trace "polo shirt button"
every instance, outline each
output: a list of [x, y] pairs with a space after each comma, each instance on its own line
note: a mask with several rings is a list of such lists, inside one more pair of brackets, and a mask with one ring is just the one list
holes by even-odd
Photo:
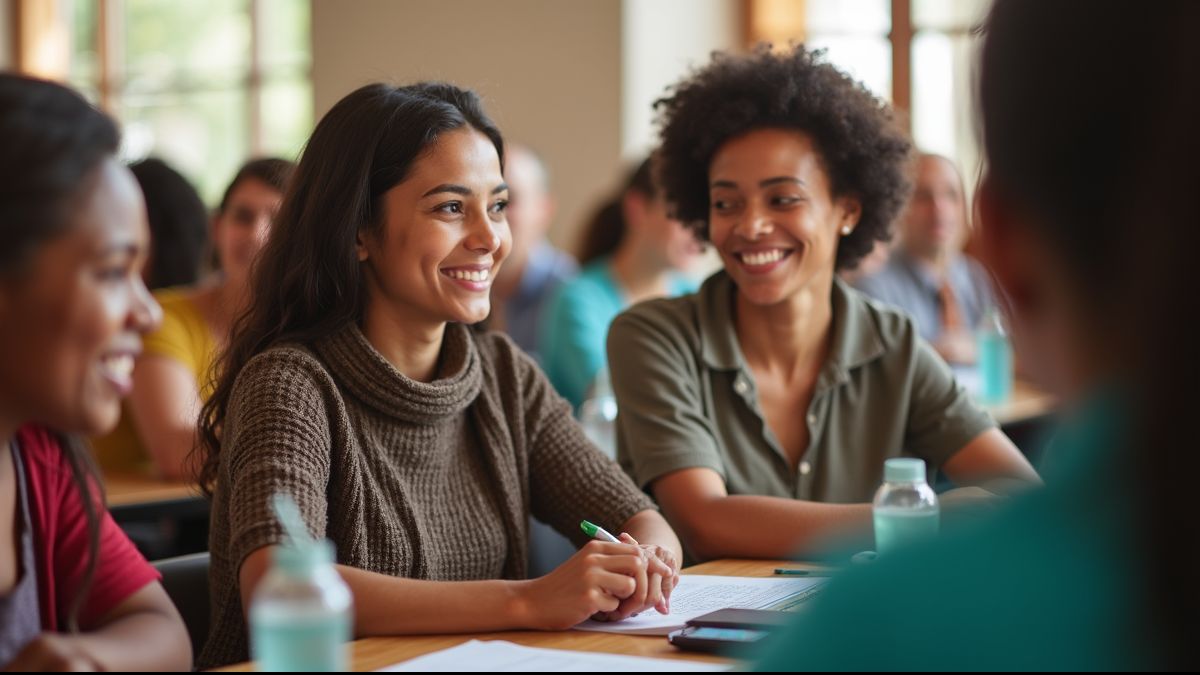
[[812, 468], [809, 462], [806, 461], [802, 461], [799, 466], [799, 470], [802, 475], [807, 475], [811, 472]]
[[748, 383], [743, 379], [740, 378], [735, 381], [734, 390], [739, 394], [744, 394], [748, 391], [749, 387]]

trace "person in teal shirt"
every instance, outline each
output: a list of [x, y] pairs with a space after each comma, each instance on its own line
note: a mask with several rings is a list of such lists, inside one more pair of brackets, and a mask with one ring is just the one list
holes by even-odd
[[618, 314], [632, 304], [657, 297], [681, 295], [695, 290], [696, 284], [686, 273], [695, 266], [703, 248], [692, 232], [670, 217], [667, 205], [652, 180], [651, 159], [646, 159], [634, 171], [618, 195], [600, 208], [586, 228], [580, 261], [584, 265], [577, 277], [560, 287], [543, 316], [539, 340], [543, 367], [556, 390], [578, 409], [587, 396], [597, 376], [606, 367], [605, 346], [609, 325]]
[[1193, 193], [1199, 181], [1200, 47], [1191, 34], [1200, 22], [1200, 2], [1163, 1], [1136, 13], [1116, 1], [1081, 3], [997, 0], [987, 23], [979, 83], [988, 172], [977, 195], [986, 260], [1012, 303], [1015, 341], [1029, 372], [1042, 374], [1067, 402], [1066, 424], [1051, 445], [1045, 489], [1017, 498], [975, 529], [946, 532], [939, 542], [899, 551], [836, 578], [794, 625], [765, 645], [757, 666], [765, 670], [1049, 670], [1196, 669], [1200, 662], [1194, 643], [1200, 632], [1200, 539], [1193, 511], [1200, 458], [1189, 422], [1200, 408], [1200, 364], [1194, 336], [1177, 325], [1197, 305], [1191, 258], [1200, 242]]

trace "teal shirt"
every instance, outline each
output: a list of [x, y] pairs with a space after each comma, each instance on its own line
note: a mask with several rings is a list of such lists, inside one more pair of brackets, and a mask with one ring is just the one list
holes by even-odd
[[[612, 273], [611, 258], [605, 257], [587, 264], [577, 277], [561, 286], [542, 317], [539, 344], [543, 368], [556, 390], [578, 410], [597, 374], [606, 364], [605, 346], [608, 329], [614, 318], [630, 304]], [[681, 275], [671, 277], [669, 293], [673, 296], [695, 291], [696, 283]]]
[[1068, 473], [1047, 477], [1048, 487], [1015, 500], [1004, 512], [970, 530], [948, 534], [932, 545], [906, 550], [862, 568], [853, 568], [835, 579], [788, 631], [768, 643], [759, 670], [1102, 670], [1155, 667], [1145, 643], [1138, 636], [1146, 615], [1140, 600], [1149, 596], [1143, 581], [1149, 572], [1134, 553], [1138, 546], [1128, 502], [1130, 490], [1116, 445], [1115, 406], [1096, 405], [1058, 436], [1055, 449]]

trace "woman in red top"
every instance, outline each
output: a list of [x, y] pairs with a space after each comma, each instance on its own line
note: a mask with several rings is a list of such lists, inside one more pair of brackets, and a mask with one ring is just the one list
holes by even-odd
[[129, 171], [114, 160], [119, 137], [113, 123], [72, 91], [56, 84], [0, 73], [0, 231], [0, 666], [13, 670], [181, 670], [190, 667], [190, 645], [182, 622], [151, 568], [107, 515], [85, 448], [72, 434], [98, 434], [117, 422], [120, 398], [129, 392], [131, 368], [143, 334], [160, 320], [160, 312], [139, 277], [149, 237], [141, 195]]

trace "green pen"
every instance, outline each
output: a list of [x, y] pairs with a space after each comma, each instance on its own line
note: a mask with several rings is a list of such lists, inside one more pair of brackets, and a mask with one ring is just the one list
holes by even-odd
[[599, 526], [592, 523], [584, 519], [580, 524], [581, 529], [590, 537], [604, 541], [614, 543], [621, 543], [620, 540]]

